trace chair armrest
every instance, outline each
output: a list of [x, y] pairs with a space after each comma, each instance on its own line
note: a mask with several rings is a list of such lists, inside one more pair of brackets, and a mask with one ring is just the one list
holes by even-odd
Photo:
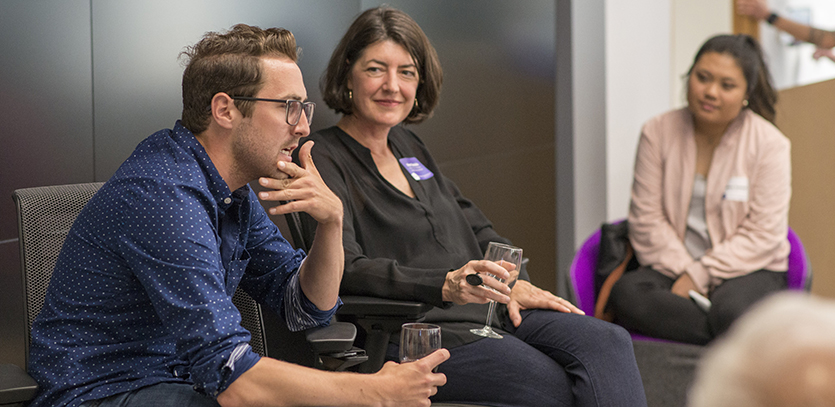
[[426, 312], [432, 309], [432, 305], [424, 303], [363, 296], [341, 296], [343, 304], [337, 312], [337, 316], [353, 316], [361, 318], [370, 317], [394, 317], [405, 320], [418, 320], [423, 318]]
[[369, 360], [364, 350], [353, 346], [357, 331], [356, 325], [346, 322], [333, 322], [329, 325], [305, 330], [305, 339], [314, 352], [314, 368], [335, 371], [341, 371]]
[[337, 319], [357, 324], [363, 331], [365, 340], [362, 345], [368, 356], [368, 361], [359, 366], [359, 371], [363, 373], [373, 373], [379, 370], [385, 362], [385, 356], [389, 341], [393, 333], [399, 331], [403, 323], [422, 321], [426, 313], [434, 307], [425, 303], [361, 296], [341, 296], [344, 305], [337, 311]]
[[18, 366], [11, 364], [0, 364], [0, 405], [23, 403], [32, 399], [38, 391], [38, 386], [37, 382]]
[[357, 331], [355, 325], [349, 323], [339, 322], [334, 322], [327, 326], [312, 328], [305, 331], [306, 340], [311, 346], [316, 354], [342, 352], [350, 350], [353, 346]]

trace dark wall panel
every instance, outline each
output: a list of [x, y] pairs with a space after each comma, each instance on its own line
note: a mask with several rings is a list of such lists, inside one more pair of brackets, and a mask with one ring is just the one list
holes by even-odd
[[[300, 64], [311, 101], [319, 102], [318, 79], [340, 35], [347, 27], [358, 10], [359, 2], [337, 1], [248, 0], [232, 2], [217, 0], [203, 1], [191, 0], [187, 1], [149, 0], [134, 2], [120, 2], [93, 0], [93, 38], [95, 98], [96, 180], [107, 180], [132, 151], [138, 142], [159, 129], [170, 128], [179, 117], [182, 109], [180, 85], [183, 67], [178, 56], [186, 46], [194, 44], [208, 31], [222, 31], [238, 23], [269, 27], [277, 26], [286, 28], [293, 32], [302, 51]], [[336, 118], [321, 107], [317, 112], [314, 125], [334, 124]]]
[[[144, 0], [136, 2], [99, 0], [5, 0], [0, 3], [0, 102], [5, 117], [0, 133], [0, 243], [0, 333], [0, 362], [22, 363], [23, 342], [15, 215], [10, 193], [19, 187], [107, 180], [140, 141], [157, 130], [171, 127], [181, 112], [180, 81], [183, 67], [178, 55], [187, 46], [199, 40], [205, 31], [225, 30], [236, 23], [284, 27], [293, 31], [302, 50], [300, 63], [310, 99], [318, 104], [313, 130], [335, 124], [338, 117], [321, 102], [317, 83], [338, 40], [359, 12], [383, 2], [362, 0], [246, 0], [231, 2], [216, 0]], [[534, 283], [553, 290], [554, 233], [554, 127], [555, 13], [553, 0], [530, 0], [522, 3], [502, 0], [395, 0], [386, 2], [407, 12], [419, 22], [437, 48], [446, 74], [441, 103], [435, 117], [413, 129], [425, 140], [445, 171], [493, 220], [498, 231], [522, 246], [532, 261]]]
[[5, 0], [0, 4], [0, 107], [3, 119], [0, 131], [0, 257], [0, 362], [23, 364], [22, 290], [19, 269], [16, 216], [11, 194], [14, 189], [41, 185], [84, 182], [93, 180], [91, 59], [90, 48], [90, 9], [88, 0], [47, 1]]
[[418, 22], [436, 48], [444, 71], [444, 84], [440, 104], [433, 117], [413, 129], [425, 141], [447, 176], [454, 180], [465, 194], [476, 203], [493, 222], [498, 232], [524, 249], [531, 262], [531, 277], [537, 285], [552, 291], [556, 290], [555, 269], [555, 247], [556, 243], [554, 138], [555, 134], [555, 2], [551, 0], [526, 1], [522, 3], [500, 0], [434, 0], [424, 1], [395, 0], [391, 1], [363, 1], [364, 9], [384, 3], [404, 10]]
[[0, 131], [0, 240], [17, 238], [17, 231], [11, 194], [14, 189], [51, 183], [68, 183], [92, 180], [92, 106], [89, 1], [34, 2], [21, 0], [0, 3], [0, 108], [4, 119]]

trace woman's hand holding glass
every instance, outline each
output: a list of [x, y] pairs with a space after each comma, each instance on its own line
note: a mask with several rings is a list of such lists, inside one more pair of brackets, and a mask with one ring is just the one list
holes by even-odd
[[[505, 304], [509, 302], [511, 290], [508, 284], [497, 279], [512, 281], [516, 279], [506, 267], [512, 267], [507, 263], [504, 267], [495, 262], [484, 260], [474, 260], [469, 262], [461, 268], [448, 272], [442, 291], [442, 297], [444, 301], [452, 302], [459, 305], [474, 303], [484, 304], [493, 301]], [[481, 275], [482, 285], [472, 285], [466, 281], [466, 276], [474, 274]], [[486, 276], [496, 276], [492, 278]]]
[[[493, 262], [501, 266], [507, 270], [508, 278], [502, 278], [497, 275], [493, 278], [499, 279], [500, 282], [505, 283], [509, 286], [517, 279], [521, 269], [522, 257], [522, 249], [517, 247], [491, 241], [485, 254], [485, 260]], [[503, 339], [502, 335], [495, 332], [491, 327], [494, 312], [496, 303], [491, 300], [488, 312], [487, 319], [484, 327], [477, 329], [471, 329], [470, 332], [477, 335], [497, 339]], [[483, 278], [484, 282], [491, 282], [492, 278]], [[484, 287], [483, 283], [480, 287]]]

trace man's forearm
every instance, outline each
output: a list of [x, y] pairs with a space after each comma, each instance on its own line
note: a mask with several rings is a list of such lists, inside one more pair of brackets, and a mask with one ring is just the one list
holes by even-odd
[[321, 310], [329, 310], [336, 305], [344, 267], [344, 251], [342, 245], [342, 223], [340, 218], [338, 223], [324, 224], [320, 223], [317, 227], [315, 238], [300, 272], [299, 279], [301, 287], [307, 298]]
[[403, 364], [387, 362], [379, 372], [372, 374], [363, 374], [347, 372], [325, 372], [268, 358], [263, 358], [234, 381], [216, 400], [222, 407], [265, 406], [332, 406], [413, 407], [429, 405], [429, 397], [437, 393], [437, 387], [446, 384], [446, 375], [432, 372], [435, 367], [449, 358], [449, 351], [441, 349], [417, 361]]
[[373, 376], [350, 373], [340, 373], [320, 371], [269, 358], [262, 358], [259, 362], [230, 385], [216, 400], [223, 407], [254, 406], [370, 406], [375, 405], [372, 388], [376, 380]]
[[812, 43], [821, 48], [831, 48], [835, 47], [835, 32], [828, 31], [817, 29], [808, 25], [802, 24], [783, 17], [779, 17], [774, 21], [773, 26], [778, 29], [784, 31], [801, 41]]

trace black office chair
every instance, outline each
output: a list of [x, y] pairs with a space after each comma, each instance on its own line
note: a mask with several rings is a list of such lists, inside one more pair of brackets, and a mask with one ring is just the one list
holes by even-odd
[[[30, 334], [32, 323], [42, 308], [47, 288], [59, 253], [69, 230], [81, 210], [104, 183], [89, 183], [29, 188], [16, 190], [13, 195], [17, 207], [21, 266], [24, 293], [25, 327], [25, 361], [28, 367]], [[316, 328], [306, 331], [306, 336], [316, 360], [315, 366], [342, 369], [364, 361], [366, 357], [351, 352], [357, 329], [350, 323], [341, 323], [322, 328]], [[0, 365], [0, 405], [16, 404], [30, 400], [37, 392], [37, 384], [21, 369], [13, 365]], [[233, 302], [240, 311], [242, 318], [242, 326], [250, 332], [252, 337], [250, 344], [253, 350], [263, 356], [268, 356], [261, 306], [242, 290], [238, 289], [233, 297]]]
[[[361, 329], [356, 342], [365, 350], [368, 357], [368, 361], [359, 365], [358, 371], [362, 373], [374, 373], [381, 369], [385, 361], [386, 350], [392, 334], [400, 330], [403, 323], [423, 321], [426, 313], [434, 307], [425, 303], [364, 296], [340, 296], [344, 304], [337, 312], [337, 320], [355, 323]], [[298, 213], [285, 214], [286, 227], [295, 246], [307, 251], [312, 243], [313, 237], [313, 230], [305, 230]], [[432, 407], [480, 407], [480, 405], [452, 403], [432, 403]]]
[[[369, 360], [358, 366], [361, 373], [373, 373], [381, 369], [385, 361], [385, 353], [392, 334], [400, 330], [403, 323], [422, 321], [426, 313], [434, 307], [429, 304], [418, 302], [394, 300], [375, 297], [359, 296], [340, 296], [344, 304], [337, 312], [337, 319], [355, 324], [361, 328], [357, 343], [365, 350]], [[295, 247], [306, 251], [310, 249], [313, 239], [311, 231], [304, 231], [299, 213], [290, 213], [284, 217]]]

